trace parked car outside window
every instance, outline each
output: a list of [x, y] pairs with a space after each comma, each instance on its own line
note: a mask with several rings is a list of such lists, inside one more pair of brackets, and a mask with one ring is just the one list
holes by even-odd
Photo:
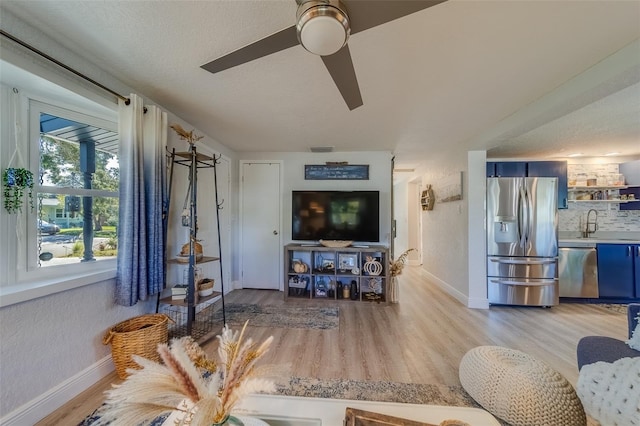
[[52, 235], [56, 234], [60, 231], [60, 227], [58, 225], [49, 223], [43, 220], [42, 221], [38, 221], [38, 229], [40, 233], [45, 234]]

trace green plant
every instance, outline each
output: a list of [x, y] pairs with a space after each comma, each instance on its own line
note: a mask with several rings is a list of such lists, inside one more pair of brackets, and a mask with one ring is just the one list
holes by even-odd
[[74, 257], [79, 256], [77, 257], [81, 256], [84, 250], [84, 245], [82, 242], [78, 241], [75, 241], [72, 248], [72, 254]]
[[3, 184], [4, 206], [9, 213], [21, 212], [22, 210], [23, 197], [26, 189], [28, 190], [29, 202], [32, 211], [34, 207], [33, 200], [33, 194], [34, 180], [32, 172], [27, 169], [21, 168], [7, 168], [3, 173]]
[[113, 249], [117, 249], [118, 243], [117, 238], [115, 237], [110, 237], [107, 242], [107, 246]]

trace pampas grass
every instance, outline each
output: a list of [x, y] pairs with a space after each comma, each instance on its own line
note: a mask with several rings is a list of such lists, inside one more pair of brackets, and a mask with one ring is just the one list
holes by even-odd
[[129, 376], [123, 383], [106, 392], [107, 398], [104, 406], [97, 412], [100, 417], [94, 425], [128, 426], [133, 424], [146, 426], [157, 417], [177, 410], [184, 413], [177, 425], [206, 426], [224, 421], [238, 401], [248, 393], [275, 392], [274, 382], [257, 377], [261, 371], [255, 364], [267, 352], [274, 338], [269, 338], [259, 345], [244, 336], [248, 321], [239, 334], [225, 326], [219, 337], [219, 362], [210, 359], [191, 337], [173, 339], [169, 345], [161, 344], [158, 349], [163, 365], [137, 356], [133, 358], [143, 369], [128, 369]]
[[174, 124], [170, 126], [179, 136], [181, 140], [185, 140], [191, 145], [203, 138], [203, 136], [197, 136], [194, 134], [194, 130], [186, 131], [183, 127], [178, 124]]
[[394, 261], [390, 261], [390, 272], [392, 277], [395, 277], [401, 274], [406, 262], [408, 255], [411, 251], [415, 251], [417, 249], [411, 248], [404, 252]]

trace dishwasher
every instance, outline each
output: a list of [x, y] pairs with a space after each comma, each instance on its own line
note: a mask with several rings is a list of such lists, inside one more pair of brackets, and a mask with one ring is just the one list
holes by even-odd
[[559, 297], [578, 298], [599, 298], [597, 267], [597, 255], [596, 248], [590, 247], [572, 248], [559, 248]]

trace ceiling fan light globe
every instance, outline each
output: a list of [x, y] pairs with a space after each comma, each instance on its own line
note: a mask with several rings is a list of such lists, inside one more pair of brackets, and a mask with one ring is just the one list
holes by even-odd
[[[333, 5], [313, 1], [301, 5], [298, 14], [297, 32], [299, 41], [304, 48], [311, 53], [322, 56], [327, 56], [336, 53], [347, 43], [350, 32], [350, 28], [348, 18], [345, 12], [339, 8]], [[339, 2], [335, 5], [340, 5]]]
[[300, 34], [300, 41], [304, 48], [315, 55], [325, 56], [333, 54], [340, 50], [346, 43], [347, 39], [347, 35], [342, 24], [331, 17], [325, 16], [318, 16], [313, 19], [308, 21], [301, 29]]

